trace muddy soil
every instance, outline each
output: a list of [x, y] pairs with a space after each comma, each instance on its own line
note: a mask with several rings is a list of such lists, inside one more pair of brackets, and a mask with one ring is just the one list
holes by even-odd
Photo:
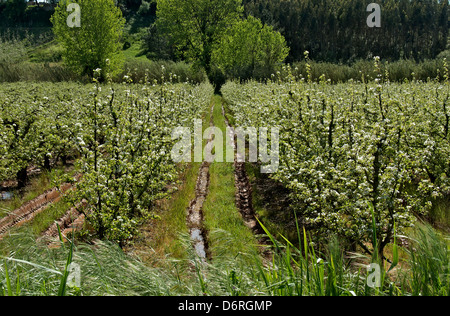
[[72, 188], [72, 184], [64, 184], [60, 189], [54, 188], [45, 192], [41, 195], [34, 199], [26, 203], [19, 208], [11, 212], [6, 216], [0, 219], [0, 239], [10, 228], [20, 226], [27, 222], [31, 220], [38, 214], [45, 210], [49, 206], [53, 203], [59, 201], [62, 195], [68, 190]]
[[[203, 205], [208, 194], [210, 175], [209, 171], [211, 163], [206, 161], [204, 161], [200, 167], [195, 189], [195, 198], [191, 201], [187, 211], [187, 224], [189, 228], [191, 241], [192, 241], [194, 249], [198, 257], [204, 262], [211, 259], [211, 254], [209, 250], [207, 238], [208, 234], [203, 224]], [[206, 146], [208, 147], [213, 145], [213, 135], [210, 134]], [[213, 112], [214, 106], [212, 106], [210, 113], [210, 126], [213, 126]]]
[[[73, 187], [71, 183], [65, 183], [59, 188], [55, 188], [48, 190], [39, 196], [32, 200], [24, 204], [19, 208], [11, 212], [6, 216], [0, 219], [0, 240], [12, 227], [18, 227], [32, 220], [36, 215], [40, 213], [46, 209], [52, 204], [58, 202], [65, 193]], [[74, 180], [78, 181], [81, 177], [81, 175], [77, 175]]]
[[54, 223], [42, 234], [42, 238], [45, 239], [50, 240], [55, 238], [59, 238], [58, 225], [63, 236], [67, 236], [75, 231], [81, 230], [84, 224], [85, 216], [84, 214], [80, 213], [78, 209], [81, 207], [86, 207], [87, 203], [84, 201], [76, 207], [72, 208], [62, 217]]
[[195, 189], [195, 198], [190, 203], [188, 210], [187, 223], [189, 228], [191, 240], [193, 244], [196, 253], [204, 262], [207, 259], [211, 259], [210, 253], [208, 249], [207, 234], [203, 224], [203, 205], [207, 197], [209, 184], [209, 171], [210, 163], [206, 162], [203, 162], [200, 168]]
[[[252, 194], [252, 188], [245, 167], [245, 162], [239, 162], [241, 161], [245, 161], [245, 157], [240, 157], [236, 154], [234, 159], [235, 179], [236, 195], [235, 193], [236, 205], [242, 217], [245, 224], [254, 234], [258, 236], [258, 240], [260, 244], [269, 244], [269, 239], [265, 236], [265, 232], [256, 218], [256, 214], [253, 207]], [[234, 129], [230, 124], [225, 112], [225, 109], [222, 103], [222, 114], [230, 131], [230, 135], [227, 135], [227, 140], [234, 139], [231, 145], [235, 151], [236, 149], [236, 142]]]

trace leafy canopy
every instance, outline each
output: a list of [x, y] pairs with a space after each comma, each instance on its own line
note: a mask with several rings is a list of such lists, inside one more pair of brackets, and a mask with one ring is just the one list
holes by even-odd
[[258, 19], [250, 15], [247, 19], [238, 22], [233, 25], [221, 39], [217, 49], [215, 50], [213, 60], [218, 65], [229, 75], [233, 77], [242, 77], [247, 78], [257, 76], [257, 71], [265, 71], [263, 72], [273, 71], [275, 65], [284, 61], [289, 53], [289, 49], [283, 36], [278, 32], [273, 29], [273, 27], [265, 25]]
[[171, 34], [175, 45], [183, 56], [197, 65], [197, 66], [204, 67], [209, 76], [212, 66], [211, 62], [214, 48], [227, 28], [238, 20], [243, 11], [241, 0], [194, 0], [190, 1], [180, 0], [159, 0], [157, 6], [158, 25], [163, 29], [166, 34]]
[[[67, 66], [75, 72], [82, 75], [86, 75], [93, 77], [93, 71], [99, 68], [103, 70], [102, 77], [104, 78], [107, 71], [111, 74], [117, 73], [121, 68], [123, 64], [123, 54], [119, 40], [122, 34], [125, 21], [119, 8], [115, 5], [114, 0], [61, 0], [59, 3], [51, 20], [56, 38], [61, 44], [63, 48], [63, 58]], [[67, 24], [67, 19], [74, 11], [67, 11], [67, 6], [72, 3], [76, 3], [80, 6], [81, 14], [81, 22], [80, 27], [69, 27]]]

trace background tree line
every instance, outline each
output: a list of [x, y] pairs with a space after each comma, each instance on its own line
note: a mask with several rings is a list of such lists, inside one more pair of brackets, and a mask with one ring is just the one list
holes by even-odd
[[[303, 53], [309, 50], [311, 58], [317, 61], [352, 63], [360, 59], [366, 59], [378, 55], [384, 60], [413, 59], [417, 61], [436, 58], [440, 53], [446, 49], [449, 35], [448, 31], [449, 5], [448, 1], [434, 0], [380, 0], [376, 1], [381, 7], [381, 16], [382, 24], [381, 28], [369, 28], [366, 23], [367, 16], [371, 13], [366, 12], [367, 5], [375, 1], [347, 0], [243, 0], [244, 16], [253, 16], [261, 20], [263, 24], [271, 26], [282, 34], [285, 38], [290, 51], [286, 61], [290, 63], [303, 60]], [[166, 36], [160, 34], [153, 24], [145, 38], [148, 51], [154, 53], [159, 53], [163, 56], [174, 56]], [[157, 41], [159, 45], [152, 45]]]
[[[447, 47], [448, 35], [449, 2], [441, 0], [294, 0], [246, 0], [230, 1], [231, 5], [225, 6], [228, 1], [209, 1], [187, 0], [183, 1], [145, 0], [116, 0], [115, 4], [120, 10], [126, 21], [124, 31], [120, 37], [121, 47], [124, 51], [139, 42], [141, 56], [154, 60], [186, 61], [205, 69], [209, 77], [219, 81], [226, 77], [255, 78], [267, 77], [281, 67], [282, 60], [290, 64], [304, 60], [304, 52], [308, 50], [310, 58], [316, 62], [341, 63], [352, 66], [359, 61], [378, 56], [384, 61], [411, 60], [421, 62], [438, 57], [449, 57]], [[0, 0], [0, 34], [5, 32], [5, 28], [27, 30], [51, 28], [50, 18], [55, 10], [50, 6], [27, 5], [25, 0]], [[365, 24], [369, 13], [365, 10], [371, 1], [381, 5], [381, 28], [370, 28]], [[274, 50], [264, 53], [263, 47], [283, 47], [279, 52]], [[127, 59], [136, 68], [143, 68], [136, 61]], [[434, 67], [424, 78], [436, 76]], [[191, 21], [207, 23], [204, 25], [187, 22]], [[214, 16], [218, 11], [223, 19]], [[243, 21], [232, 28], [228, 26]], [[171, 9], [170, 3], [178, 4]]]
[[[379, 0], [375, 1], [347, 0], [243, 0], [246, 14], [250, 14], [260, 19], [267, 24], [272, 25], [284, 35], [291, 50], [287, 62], [302, 60], [304, 51], [309, 51], [313, 59], [331, 62], [350, 62], [360, 59], [370, 58], [377, 55], [386, 60], [397, 60], [402, 58], [420, 60], [434, 58], [442, 51], [446, 49], [448, 34], [448, 1], [436, 0]], [[381, 5], [381, 28], [369, 28], [366, 24], [366, 18], [371, 13], [366, 12], [367, 4], [375, 2]]]

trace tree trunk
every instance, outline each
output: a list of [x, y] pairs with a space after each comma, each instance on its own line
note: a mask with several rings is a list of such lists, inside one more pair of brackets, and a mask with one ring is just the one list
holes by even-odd
[[18, 189], [21, 189], [25, 187], [28, 181], [27, 168], [28, 167], [23, 167], [17, 172], [16, 176], [18, 183]]
[[64, 166], [68, 165], [67, 164], [67, 156], [66, 154], [62, 154], [61, 157], [61, 161]]
[[215, 68], [208, 67], [208, 69], [205, 69], [207, 73], [208, 78], [210, 82], [214, 87], [215, 91], [215, 94], [220, 94], [221, 87], [226, 83], [226, 78], [224, 74], [219, 69]]
[[51, 167], [50, 164], [50, 160], [48, 156], [49, 155], [45, 155], [44, 160], [44, 168], [46, 171], [50, 171]]

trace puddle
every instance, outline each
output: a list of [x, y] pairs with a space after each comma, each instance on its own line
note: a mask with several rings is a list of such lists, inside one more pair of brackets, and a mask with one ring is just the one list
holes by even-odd
[[190, 232], [191, 239], [194, 244], [194, 248], [198, 256], [203, 259], [206, 259], [206, 255], [205, 242], [203, 235], [200, 229], [196, 228], [192, 228]]
[[[208, 193], [209, 181], [209, 172], [210, 162], [204, 161], [199, 169], [195, 192], [195, 198], [191, 202], [188, 211], [187, 221], [190, 228], [190, 238], [197, 256], [204, 262], [206, 262], [208, 255], [208, 246], [206, 238], [206, 233], [203, 228], [203, 211], [202, 209]], [[211, 146], [213, 142], [212, 134], [210, 134], [209, 139], [206, 146]], [[212, 113], [214, 106], [211, 110], [210, 126], [212, 124]]]
[[13, 199], [14, 195], [12, 192], [0, 192], [0, 200], [9, 200]]

